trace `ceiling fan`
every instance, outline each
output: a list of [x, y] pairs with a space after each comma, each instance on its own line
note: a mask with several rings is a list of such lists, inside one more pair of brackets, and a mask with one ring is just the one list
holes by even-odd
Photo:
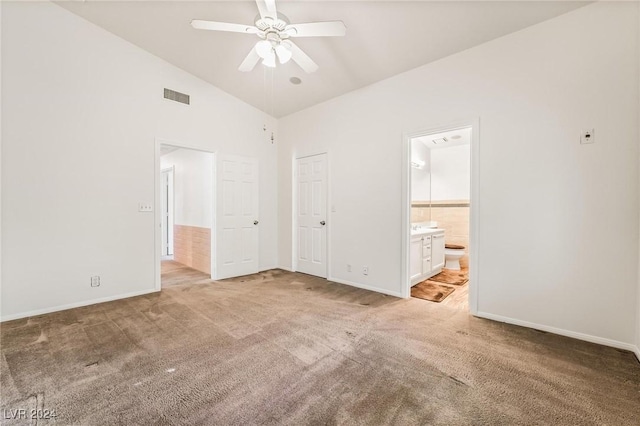
[[249, 25], [199, 20], [191, 20], [192, 28], [219, 31], [237, 32], [257, 35], [260, 39], [241, 64], [239, 70], [245, 72], [251, 72], [261, 58], [263, 64], [268, 67], [276, 67], [276, 57], [282, 65], [292, 59], [307, 73], [315, 72], [319, 66], [294, 43], [289, 39], [294, 37], [342, 36], [346, 35], [346, 27], [342, 21], [315, 22], [311, 23], [291, 24], [287, 17], [276, 10], [275, 0], [256, 0], [259, 12], [255, 22], [255, 26]]

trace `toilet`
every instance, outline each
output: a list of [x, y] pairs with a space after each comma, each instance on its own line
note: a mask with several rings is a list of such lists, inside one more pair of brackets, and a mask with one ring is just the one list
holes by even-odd
[[459, 260], [464, 256], [465, 252], [465, 246], [452, 244], [445, 244], [445, 264], [443, 268], [453, 270], [459, 270], [461, 269]]

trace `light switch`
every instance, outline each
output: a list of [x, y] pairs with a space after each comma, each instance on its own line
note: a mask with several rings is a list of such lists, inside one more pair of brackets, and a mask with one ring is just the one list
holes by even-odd
[[141, 212], [152, 212], [153, 210], [153, 206], [151, 203], [141, 202], [139, 204], [138, 211]]

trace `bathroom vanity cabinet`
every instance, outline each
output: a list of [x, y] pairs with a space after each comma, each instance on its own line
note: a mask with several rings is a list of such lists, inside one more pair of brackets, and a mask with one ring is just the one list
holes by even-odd
[[445, 251], [444, 230], [440, 229], [428, 229], [426, 230], [412, 232], [410, 247], [410, 272], [411, 286], [441, 272], [445, 262]]

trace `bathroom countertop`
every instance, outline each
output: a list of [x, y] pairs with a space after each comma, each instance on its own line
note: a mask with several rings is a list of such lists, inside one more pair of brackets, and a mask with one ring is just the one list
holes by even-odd
[[411, 236], [424, 235], [429, 235], [434, 234], [440, 232], [444, 232], [444, 229], [436, 228], [420, 228], [416, 230], [411, 229]]

